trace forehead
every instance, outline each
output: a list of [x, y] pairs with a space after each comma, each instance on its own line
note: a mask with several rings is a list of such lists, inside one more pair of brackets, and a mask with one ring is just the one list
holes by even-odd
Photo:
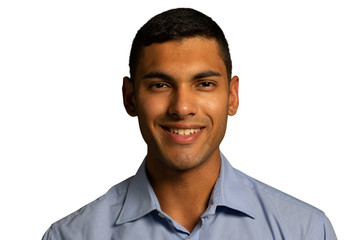
[[187, 38], [180, 40], [173, 40], [162, 43], [155, 43], [143, 49], [136, 72], [136, 76], [140, 77], [145, 74], [152, 71], [160, 71], [175, 75], [196, 74], [196, 72], [201, 71], [208, 70], [220, 72], [226, 77], [226, 68], [220, 53], [218, 44], [216, 40], [199, 37], [194, 37], [192, 38]]

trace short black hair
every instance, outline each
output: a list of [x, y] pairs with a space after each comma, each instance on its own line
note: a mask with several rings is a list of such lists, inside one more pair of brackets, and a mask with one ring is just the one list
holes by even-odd
[[168, 10], [157, 15], [152, 18], [139, 29], [133, 41], [131, 49], [129, 63], [131, 79], [134, 79], [137, 66], [144, 47], [149, 46], [154, 43], [161, 43], [172, 40], [181, 40], [185, 38], [200, 36], [209, 39], [215, 39], [219, 45], [219, 49], [226, 67], [229, 80], [231, 79], [232, 64], [229, 50], [228, 43], [222, 30], [215, 21], [206, 15], [196, 10], [189, 8], [178, 8], [174, 9]]

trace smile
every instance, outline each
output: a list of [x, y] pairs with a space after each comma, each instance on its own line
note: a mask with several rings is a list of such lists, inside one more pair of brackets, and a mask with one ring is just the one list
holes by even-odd
[[167, 141], [172, 144], [188, 145], [196, 142], [198, 138], [202, 135], [203, 130], [205, 127], [196, 126], [192, 125], [194, 126], [162, 126], [162, 127], [165, 132], [167, 137]]
[[172, 128], [168, 128], [167, 130], [172, 133], [180, 135], [190, 135], [195, 133], [201, 130], [199, 129], [201, 128], [192, 129], [188, 129]]
[[175, 134], [183, 136], [186, 136], [191, 135], [198, 132], [202, 130], [203, 127], [199, 128], [178, 128], [168, 127], [164, 127], [162, 128], [169, 132]]

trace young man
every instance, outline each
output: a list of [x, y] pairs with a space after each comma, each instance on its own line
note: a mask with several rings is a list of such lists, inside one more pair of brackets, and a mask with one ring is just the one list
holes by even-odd
[[231, 77], [231, 60], [227, 42], [221, 29], [212, 19], [197, 11], [190, 9], [173, 9], [155, 16], [138, 31], [133, 43], [130, 56], [130, 78], [124, 77], [123, 91], [124, 105], [130, 116], [137, 116], [142, 135], [147, 145], [147, 156], [136, 175], [113, 187], [105, 195], [74, 213], [52, 225], [44, 236], [44, 240], [109, 239], [248, 239], [335, 240], [336, 236], [329, 221], [322, 211], [257, 181], [233, 168], [219, 150], [219, 146], [225, 134], [227, 117], [235, 114], [238, 107], [238, 76]]

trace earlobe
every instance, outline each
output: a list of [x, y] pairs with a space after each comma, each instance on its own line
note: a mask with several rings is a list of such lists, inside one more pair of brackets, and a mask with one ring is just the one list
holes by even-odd
[[239, 104], [238, 92], [239, 80], [238, 76], [234, 76], [230, 81], [229, 92], [229, 102], [228, 115], [232, 116], [236, 114]]
[[123, 80], [123, 85], [122, 89], [123, 95], [123, 103], [125, 108], [127, 112], [130, 116], [137, 116], [135, 100], [135, 97], [134, 86], [130, 78], [128, 77], [124, 77]]

